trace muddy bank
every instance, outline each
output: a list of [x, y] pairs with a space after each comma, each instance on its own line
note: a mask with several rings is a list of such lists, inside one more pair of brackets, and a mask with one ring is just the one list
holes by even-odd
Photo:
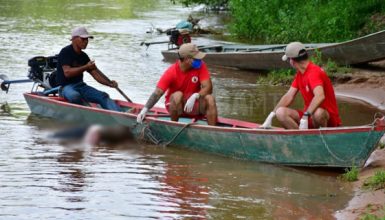
[[361, 169], [359, 176], [359, 180], [353, 183], [355, 191], [354, 197], [350, 200], [345, 209], [335, 212], [335, 217], [342, 220], [347, 219], [358, 219], [368, 213], [377, 215], [379, 217], [384, 217], [385, 215], [383, 208], [385, 204], [385, 189], [374, 190], [364, 189], [362, 187], [365, 180], [374, 175], [375, 172], [382, 169], [385, 169], [385, 149], [378, 149], [372, 153], [366, 164], [364, 168]]
[[[356, 68], [352, 69], [352, 73], [343, 76], [339, 79], [336, 80], [335, 89], [338, 96], [353, 98], [365, 102], [378, 108], [383, 114], [385, 110], [385, 61], [374, 63], [363, 68]], [[355, 190], [355, 194], [351, 201], [348, 203], [346, 208], [335, 213], [335, 217], [338, 219], [359, 219], [367, 213], [375, 214], [382, 217], [385, 216], [383, 208], [385, 204], [385, 190], [381, 189], [375, 191], [362, 189], [362, 185], [366, 179], [374, 175], [376, 171], [385, 169], [385, 149], [378, 149], [372, 153], [364, 168], [361, 169], [359, 176], [359, 180], [353, 183]], [[382, 142], [384, 142], [385, 138], [383, 137]]]

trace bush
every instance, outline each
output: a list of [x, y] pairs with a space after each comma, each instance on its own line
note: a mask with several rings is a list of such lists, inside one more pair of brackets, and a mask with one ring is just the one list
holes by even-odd
[[231, 25], [231, 32], [241, 38], [245, 38], [254, 41], [262, 41], [265, 43], [286, 43], [291, 41], [314, 42], [333, 42], [351, 39], [356, 37], [360, 29], [364, 28], [365, 24], [370, 22], [371, 16], [376, 13], [385, 13], [385, 1], [381, 0], [370, 0], [366, 1], [358, 0], [312, 0], [308, 1], [286, 0], [230, 0], [229, 5], [232, 15], [233, 21]]

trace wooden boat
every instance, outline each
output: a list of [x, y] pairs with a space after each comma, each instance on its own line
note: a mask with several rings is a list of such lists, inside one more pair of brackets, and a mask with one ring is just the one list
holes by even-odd
[[[288, 62], [283, 62], [282, 58], [286, 44], [266, 45], [246, 45], [224, 44], [223, 45], [203, 46], [199, 46], [200, 50], [207, 54], [204, 60], [207, 64], [212, 65], [237, 68], [241, 69], [258, 70], [262, 70], [288, 68], [290, 67]], [[349, 65], [366, 63], [385, 59], [385, 31], [381, 31], [369, 35], [352, 40], [340, 43], [312, 44], [305, 44], [310, 54], [314, 54], [315, 49], [320, 51], [324, 60], [328, 60], [330, 59], [341, 65]], [[176, 48], [175, 49], [161, 51], [165, 61], [172, 62], [178, 59]]]
[[208, 126], [205, 120], [195, 120], [188, 118], [182, 118], [177, 122], [170, 121], [170, 117], [164, 108], [153, 108], [143, 124], [136, 124], [136, 115], [144, 105], [120, 101], [116, 102], [128, 112], [117, 112], [101, 109], [94, 106], [83, 106], [69, 103], [61, 98], [54, 96], [44, 96], [26, 92], [24, 96], [32, 112], [37, 115], [80, 123], [89, 123], [107, 125], [122, 125], [129, 126], [137, 137], [145, 136], [147, 140], [151, 140], [160, 144], [186, 148], [239, 159], [294, 166], [313, 167], [340, 167], [363, 166], [368, 157], [375, 148], [377, 143], [385, 132], [385, 125], [384, 118], [378, 119], [371, 125], [348, 127], [314, 129], [304, 130], [285, 130], [280, 128], [266, 129], [256, 129], [260, 124], [224, 118], [218, 118], [218, 126]]

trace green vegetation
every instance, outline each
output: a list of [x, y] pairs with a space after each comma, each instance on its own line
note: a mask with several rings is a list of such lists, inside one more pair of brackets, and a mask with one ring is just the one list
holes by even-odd
[[385, 188], [385, 170], [381, 170], [376, 172], [375, 171], [375, 175], [369, 178], [364, 182], [363, 187], [365, 188], [374, 190], [383, 189]]
[[[381, 209], [383, 210], [376, 210], [376, 207], [372, 207], [370, 204], [367, 208], [368, 209], [366, 213], [362, 216], [361, 215], [360, 220], [385, 220], [385, 206]], [[382, 217], [378, 217], [377, 215], [369, 213], [370, 212], [375, 212], [377, 211], [381, 216], [382, 214]]]
[[385, 1], [381, 0], [312, 0], [308, 1], [286, 0], [249, 0], [245, 1], [239, 0], [169, 0], [174, 3], [178, 2], [186, 6], [199, 4], [203, 4], [212, 9], [229, 8], [232, 20], [231, 25], [231, 31], [238, 39], [255, 42], [272, 43], [287, 43], [291, 41], [315, 42], [335, 42], [347, 40], [385, 29]]
[[[322, 67], [328, 75], [329, 77], [332, 81], [338, 78], [338, 76], [342, 74], [350, 72], [350, 68], [345, 66], [338, 66], [334, 61], [330, 60], [330, 59], [326, 61], [322, 58], [322, 54], [319, 50], [315, 50], [315, 52], [310, 58], [312, 62]], [[294, 78], [295, 70], [293, 69], [282, 69], [280, 70], [274, 70], [268, 73], [267, 75], [262, 77], [262, 76], [257, 79], [257, 83], [259, 84], [282, 85], [288, 85], [292, 82]]]
[[257, 78], [257, 84], [277, 85], [288, 85], [292, 82], [294, 78], [295, 70], [293, 69], [282, 69], [278, 70], [275, 70], [271, 71], [265, 75], [261, 75], [261, 76]]
[[350, 182], [357, 181], [358, 179], [359, 169], [355, 166], [351, 167], [353, 168], [347, 169], [346, 169], [344, 174], [343, 174], [339, 177], [341, 180]]
[[[370, 23], [371, 16], [377, 12], [381, 15], [385, 14], [385, 1], [381, 0], [371, 0], [367, 1], [357, 0], [312, 0], [308, 1], [286, 0], [272, 0], [268, 1], [252, 0], [244, 1], [234, 0], [230, 0], [229, 4], [233, 20], [231, 28], [232, 32], [240, 38], [245, 38], [251, 40], [261, 40], [265, 43], [286, 43], [291, 41], [314, 42], [334, 42], [351, 39], [357, 37], [358, 33], [368, 23]], [[372, 32], [385, 28], [385, 23], [379, 27], [374, 25], [368, 28], [378, 28], [369, 30]]]
[[350, 72], [351, 69], [349, 67], [345, 66], [338, 66], [337, 63], [329, 59], [326, 62], [325, 60], [322, 56], [322, 53], [317, 49], [316, 49], [314, 54], [311, 57], [312, 62], [322, 67], [324, 70], [332, 80], [336, 78], [339, 75]]

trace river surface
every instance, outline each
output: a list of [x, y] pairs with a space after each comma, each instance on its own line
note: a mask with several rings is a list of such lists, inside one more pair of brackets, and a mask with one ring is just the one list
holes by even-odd
[[[334, 212], [346, 206], [353, 193], [351, 187], [337, 180], [338, 173], [332, 171], [306, 170], [234, 160], [181, 149], [141, 144], [116, 146], [87, 147], [65, 144], [46, 138], [61, 124], [52, 120], [31, 115], [21, 93], [31, 90], [32, 84], [12, 85], [8, 94], [0, 92], [0, 104], [4, 105], [0, 113], [0, 219], [226, 219], [332, 219]], [[159, 77], [170, 64], [163, 62], [160, 50], [168, 48], [163, 44], [152, 45], [147, 49], [139, 44], [143, 41], [167, 41], [167, 36], [145, 32], [154, 27], [165, 29], [173, 26], [188, 15], [192, 10], [170, 4], [169, 0], [119, 1], [60, 0], [55, 1], [21, 0], [10, 1], [0, 0], [0, 74], [5, 74], [12, 79], [24, 79], [28, 71], [27, 60], [34, 56], [42, 55], [47, 56], [57, 54], [61, 48], [69, 44], [70, 32], [74, 26], [85, 25], [96, 38], [90, 41], [86, 51], [96, 62], [97, 66], [111, 78], [116, 80], [129, 97], [136, 102], [144, 103], [152, 92]], [[262, 86], [255, 83], [259, 73], [210, 67], [220, 116], [262, 122], [287, 88]], [[377, 110], [362, 103], [339, 99], [340, 112], [345, 125], [369, 124]], [[222, 21], [214, 15], [205, 15], [195, 12], [195, 16], [204, 18], [200, 25], [220, 26]], [[113, 98], [122, 98], [115, 90], [97, 84], [89, 75], [84, 80], [91, 85], [108, 92]], [[216, 43], [216, 38], [203, 36], [192, 38], [197, 44]], [[163, 106], [162, 99], [157, 106]], [[297, 100], [296, 107], [302, 104]]]

